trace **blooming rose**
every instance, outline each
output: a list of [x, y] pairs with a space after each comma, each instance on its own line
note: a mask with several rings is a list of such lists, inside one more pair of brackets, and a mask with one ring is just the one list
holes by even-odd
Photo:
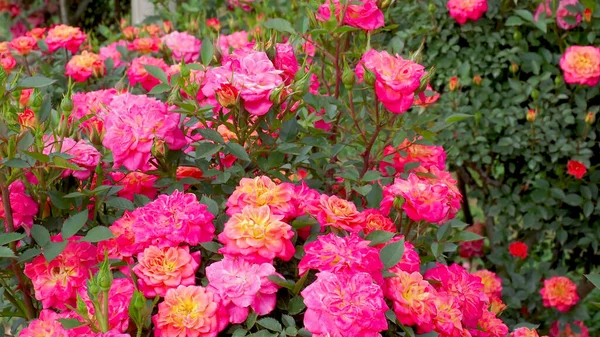
[[283, 216], [274, 214], [268, 206], [264, 205], [259, 207], [247, 206], [238, 213], [233, 214], [229, 220], [225, 223], [223, 232], [218, 237], [219, 241], [225, 245], [219, 251], [225, 255], [239, 256], [249, 261], [257, 263], [272, 262], [277, 256], [285, 261], [290, 260], [295, 253], [295, 248], [291, 241], [294, 235], [291, 226], [286, 223], [282, 222]]
[[470, 329], [469, 331], [472, 337], [505, 337], [508, 333], [508, 327], [503, 323], [501, 319], [497, 318], [495, 314], [488, 311], [484, 311], [482, 316], [478, 323], [477, 329]]
[[60, 318], [58, 314], [51, 310], [42, 310], [40, 314], [38, 319], [31, 321], [27, 327], [23, 328], [19, 334], [19, 337], [68, 337], [70, 336], [67, 330], [64, 329], [61, 323], [58, 319]]
[[578, 84], [590, 86], [594, 86], [598, 84], [600, 80], [600, 49], [593, 46], [571, 46], [567, 48], [560, 61], [560, 67], [563, 71], [565, 82], [571, 84]]
[[195, 273], [199, 266], [200, 262], [200, 251], [189, 254], [189, 247], [171, 247], [159, 248], [151, 245], [138, 255], [138, 264], [132, 269], [138, 277], [138, 284], [140, 289], [147, 298], [153, 298], [158, 295], [164, 297], [169, 289], [173, 289], [181, 285], [195, 285]]
[[215, 290], [198, 286], [185, 286], [181, 285], [175, 289], [170, 289], [167, 293], [163, 302], [158, 304], [158, 313], [151, 318], [155, 327], [154, 336], [159, 337], [189, 336], [192, 337], [215, 337], [228, 325], [228, 316], [225, 306], [222, 305], [221, 300]]
[[157, 189], [154, 185], [158, 177], [153, 175], [149, 175], [141, 172], [131, 172], [126, 174], [121, 172], [110, 172], [108, 175], [110, 176], [116, 186], [122, 186], [123, 188], [117, 192], [117, 196], [133, 201], [135, 194], [143, 195], [153, 200], [157, 194]]
[[510, 333], [509, 337], [539, 337], [539, 335], [536, 330], [537, 329], [531, 329], [526, 327], [516, 328], [513, 332]]
[[395, 113], [402, 113], [408, 110], [412, 105], [414, 101], [414, 92], [420, 87], [420, 80], [424, 73], [424, 67], [412, 61], [404, 59], [397, 55], [393, 56], [384, 51], [380, 52], [372, 49], [363, 54], [360, 62], [356, 67], [356, 73], [361, 82], [364, 78], [366, 70], [373, 72], [375, 76], [375, 90], [377, 97], [390, 112]]
[[79, 55], [74, 55], [67, 64], [65, 75], [72, 77], [77, 82], [84, 82], [91, 76], [99, 77], [104, 75], [106, 71], [104, 62], [100, 56], [96, 54], [84, 51]]
[[436, 309], [435, 305], [436, 291], [428, 282], [424, 280], [422, 275], [418, 272], [409, 273], [398, 269], [395, 277], [388, 278], [386, 281], [386, 296], [393, 301], [393, 309], [396, 314], [397, 319], [403, 324], [408, 326], [417, 325], [421, 333], [426, 333], [432, 330], [433, 327], [432, 322], [436, 315]]
[[367, 235], [372, 232], [378, 230], [382, 230], [394, 233], [396, 231], [396, 227], [392, 220], [385, 216], [377, 209], [367, 209], [362, 212], [362, 216], [364, 217], [364, 234]]
[[[385, 25], [383, 12], [379, 9], [375, 0], [360, 0], [348, 4], [345, 10], [345, 15], [343, 19], [343, 23], [353, 27], [360, 28], [364, 30], [371, 31], [382, 27]], [[331, 7], [332, 1], [335, 8], [335, 15], [339, 22], [342, 9], [342, 3], [338, 0], [326, 0], [324, 4], [319, 7], [317, 16], [315, 17], [320, 21], [326, 21], [330, 20], [331, 14]]]
[[28, 33], [27, 31], [26, 36], [32, 37], [38, 40], [44, 39], [44, 35], [46, 31], [46, 28], [39, 27], [31, 29]]
[[129, 79], [130, 84], [134, 87], [137, 83], [141, 83], [141, 85], [145, 90], [150, 91], [158, 84], [160, 83], [160, 80], [154, 77], [148, 73], [144, 66], [149, 65], [158, 67], [166, 72], [168, 69], [168, 67], [164, 60], [148, 56], [142, 56], [134, 59], [133, 60], [130, 67], [127, 72]]
[[71, 122], [78, 122], [83, 119], [85, 120], [79, 124], [79, 129], [83, 131], [92, 140], [100, 140], [104, 133], [104, 123], [103, 119], [107, 107], [115, 96], [119, 93], [114, 89], [106, 89], [88, 92], [74, 93], [71, 98], [73, 102], [73, 111], [71, 115]]
[[[33, 224], [33, 218], [38, 214], [38, 205], [30, 196], [25, 193], [25, 186], [22, 180], [16, 180], [8, 186], [9, 193], [9, 197], [15, 229], [17, 229], [23, 226], [28, 234]], [[0, 199], [0, 218], [6, 220], [6, 215], [1, 198]]]
[[501, 278], [496, 275], [495, 273], [488, 270], [480, 270], [472, 273], [472, 275], [478, 276], [480, 278], [483, 285], [483, 292], [489, 297], [500, 297], [502, 292], [502, 282]]
[[254, 44], [253, 42], [249, 42], [249, 37], [248, 32], [244, 31], [239, 31], [233, 33], [229, 35], [220, 35], [218, 42], [218, 47], [223, 55], [229, 55], [233, 51], [240, 49], [246, 49], [248, 50], [253, 48]]
[[264, 315], [268, 314], [275, 309], [276, 303], [276, 294], [279, 287], [267, 278], [271, 275], [278, 275], [272, 264], [267, 263], [255, 264], [242, 259], [225, 256], [223, 260], [214, 263], [206, 267], [206, 275], [209, 281], [209, 287], [215, 290], [220, 297], [229, 314], [229, 321], [234, 324], [241, 323], [246, 320], [250, 308], [259, 315]]
[[22, 36], [12, 40], [9, 45], [11, 49], [12, 49], [20, 55], [25, 56], [29, 54], [33, 50], [37, 48], [37, 42], [35, 38], [27, 36]]
[[437, 292], [434, 301], [436, 311], [436, 315], [433, 319], [433, 330], [437, 332], [441, 336], [461, 336], [463, 332], [462, 319], [462, 313], [459, 306], [455, 300], [454, 297], [447, 293], [443, 292]]
[[296, 73], [300, 67], [297, 60], [292, 46], [288, 43], [283, 44], [278, 42], [275, 47], [276, 49], [274, 65], [276, 69], [283, 71], [282, 76], [286, 85], [290, 85], [293, 81]]
[[148, 54], [159, 51], [162, 43], [160, 39], [156, 38], [137, 38], [127, 46], [131, 50], [136, 51], [142, 54]]
[[514, 242], [509, 245], [509, 253], [513, 256], [519, 258], [524, 259], [527, 257], [528, 253], [528, 247], [525, 243], [516, 241], [518, 242]]
[[447, 4], [448, 9], [451, 16], [461, 25], [466, 23], [468, 19], [475, 21], [482, 17], [487, 10], [488, 9], [487, 0], [449, 0]]
[[586, 174], [587, 170], [587, 169], [584, 164], [578, 161], [574, 160], [569, 160], [568, 164], [567, 165], [567, 173], [571, 175], [578, 179], [580, 179]]
[[149, 163], [151, 156], [151, 151], [155, 141], [163, 141], [173, 150], [181, 149], [187, 144], [183, 132], [180, 128], [180, 114], [170, 112], [172, 108], [154, 98], [143, 95], [133, 95], [128, 93], [114, 97], [107, 108], [107, 115], [104, 121], [105, 133], [102, 144], [113, 152], [114, 162], [113, 167], [118, 168], [122, 165], [131, 170], [146, 170], [150, 168]]
[[128, 45], [127, 41], [121, 40], [112, 43], [100, 48], [99, 53], [100, 57], [105, 61], [108, 59], [112, 59], [114, 68], [118, 68], [122, 66], [126, 65], [126, 62], [122, 60], [123, 56], [117, 47], [120, 46], [126, 49]]
[[305, 254], [298, 265], [298, 270], [300, 275], [304, 275], [310, 269], [321, 271], [326, 271], [338, 274], [354, 274], [360, 272], [365, 272], [371, 275], [379, 284], [383, 284], [383, 280], [381, 272], [384, 268], [383, 264], [379, 258], [379, 253], [378, 249], [369, 246], [370, 241], [365, 240], [353, 233], [345, 237], [339, 237], [332, 233], [320, 236], [314, 241], [304, 245]]
[[163, 37], [163, 43], [170, 49], [175, 60], [179, 62], [183, 60], [186, 63], [192, 63], [198, 59], [201, 47], [201, 41], [192, 35], [186, 32], [179, 32], [175, 31]]
[[0, 54], [0, 65], [3, 69], [5, 73], [10, 73], [13, 68], [17, 65], [16, 60], [9, 54]]
[[310, 212], [315, 213], [318, 220], [322, 227], [329, 226], [337, 228], [344, 229], [348, 231], [357, 233], [363, 229], [365, 225], [365, 219], [363, 214], [358, 211], [355, 204], [344, 199], [339, 198], [336, 196], [330, 196], [322, 194], [319, 199], [319, 203], [315, 205], [315, 209]]
[[67, 160], [81, 169], [75, 170], [65, 169], [62, 174], [62, 177], [66, 177], [70, 175], [78, 179], [83, 180], [88, 179], [95, 170], [101, 159], [101, 155], [99, 151], [85, 140], [76, 141], [70, 138], [63, 138], [60, 151], [57, 149], [58, 141], [52, 136], [44, 136], [46, 145], [43, 151], [44, 154], [48, 155], [55, 152], [62, 152], [73, 156], [73, 158]]
[[[71, 237], [64, 250], [55, 258], [49, 263], [44, 256], [40, 255], [34, 258], [32, 262], [25, 264], [24, 273], [32, 282], [34, 287], [36, 299], [42, 302], [43, 308], [47, 308], [66, 309], [65, 303], [74, 306], [78, 289], [85, 285], [87, 279], [94, 270], [97, 263], [96, 252], [96, 247], [90, 243], [86, 242], [77, 242], [81, 237]], [[54, 236], [50, 240], [54, 242], [62, 241], [60, 236]]]
[[387, 146], [384, 151], [385, 158], [391, 158], [391, 164], [387, 161], [382, 161], [380, 165], [380, 170], [385, 174], [389, 173], [387, 167], [390, 166], [395, 169], [394, 175], [398, 175], [405, 172], [405, 166], [410, 163], [418, 163], [419, 166], [429, 170], [432, 166], [442, 170], [446, 170], [446, 154], [443, 147], [439, 146], [418, 144], [414, 141], [410, 141], [406, 139], [395, 148], [392, 146]]
[[259, 176], [254, 178], [242, 178], [236, 189], [227, 200], [227, 209], [226, 213], [229, 215], [240, 213], [242, 209], [248, 206], [258, 207], [266, 205], [270, 208], [272, 214], [287, 216], [292, 210], [290, 201], [294, 195], [294, 189], [292, 184], [276, 184], [268, 176]]
[[549, 279], [544, 280], [544, 286], [540, 291], [543, 301], [543, 305], [546, 307], [554, 307], [561, 312], [568, 312], [572, 306], [574, 306], [579, 301], [579, 297], [577, 293], [577, 287], [575, 283], [568, 278], [563, 276], [556, 276]]
[[45, 41], [48, 47], [48, 51], [51, 53], [55, 52], [58, 48], [65, 48], [74, 54], [78, 51], [80, 46], [86, 39], [86, 34], [82, 32], [79, 27], [73, 27], [61, 24], [55, 26], [49, 30], [47, 35]]

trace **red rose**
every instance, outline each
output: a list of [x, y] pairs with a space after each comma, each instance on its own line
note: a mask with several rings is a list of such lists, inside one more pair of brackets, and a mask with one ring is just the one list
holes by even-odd
[[509, 249], [510, 254], [516, 257], [523, 259], [525, 259], [527, 256], [528, 247], [525, 243], [516, 241], [510, 244]]
[[587, 169], [584, 164], [578, 161], [574, 160], [569, 160], [567, 167], [568, 174], [572, 175], [578, 179], [580, 179], [584, 176], [587, 171]]

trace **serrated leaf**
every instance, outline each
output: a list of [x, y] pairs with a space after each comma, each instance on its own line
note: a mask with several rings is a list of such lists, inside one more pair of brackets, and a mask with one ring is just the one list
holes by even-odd
[[370, 241], [371, 241], [369, 245], [370, 246], [374, 246], [386, 243], [390, 241], [395, 235], [395, 233], [383, 230], [377, 230], [368, 234], [365, 240]]
[[288, 304], [288, 314], [293, 315], [299, 314], [299, 313], [303, 311], [306, 307], [301, 296], [297, 295], [290, 300]]
[[268, 29], [273, 29], [281, 32], [285, 32], [291, 34], [296, 34], [295, 30], [292, 26], [290, 22], [284, 19], [279, 18], [275, 18], [267, 21], [263, 23], [263, 26]]
[[16, 258], [13, 251], [8, 247], [0, 246], [0, 258]]
[[257, 317], [258, 316], [256, 312], [252, 311], [248, 314], [247, 320], [246, 318], [245, 322], [246, 326], [249, 330], [250, 329], [255, 325]]
[[28, 168], [32, 166], [31, 164], [24, 160], [19, 158], [14, 158], [12, 159], [7, 161], [2, 164], [9, 167], [24, 169], [24, 168]]
[[74, 235], [84, 226], [88, 219], [89, 213], [87, 209], [84, 211], [76, 214], [68, 218], [64, 223], [61, 230], [61, 233], [63, 240], [66, 240]]
[[399, 241], [391, 243], [382, 248], [379, 255], [380, 259], [384, 265], [384, 269], [388, 269], [398, 264], [402, 258], [404, 253], [404, 239], [400, 239]]
[[524, 23], [524, 22], [520, 17], [516, 16], [512, 16], [508, 18], [505, 23], [505, 26], [518, 26]]
[[290, 316], [285, 314], [282, 314], [282, 321], [284, 325], [284, 326], [289, 327], [295, 327], [296, 325], [296, 323], [293, 317]]
[[223, 138], [216, 130], [204, 128], [199, 128], [198, 131], [205, 139], [213, 141], [219, 143], [224, 143], [224, 139]]
[[70, 162], [66, 159], [59, 156], [52, 156], [52, 161], [56, 166], [60, 168], [73, 170], [78, 171], [86, 170], [78, 166]]
[[201, 56], [202, 64], [206, 66], [208, 66], [210, 63], [213, 57], [214, 53], [214, 47], [209, 37], [208, 36], [203, 39], [201, 49]]
[[272, 331], [276, 331], [278, 332], [282, 331], [282, 325], [276, 320], [270, 317], [266, 317], [257, 321], [257, 324], [263, 327]]
[[600, 274], [588, 274], [584, 276], [597, 288], [600, 289]]
[[168, 78], [165, 72], [159, 67], [151, 65], [144, 65], [144, 67], [149, 74], [160, 81], [162, 83], [168, 85], [169, 83]]
[[0, 246], [9, 243], [16, 241], [18, 241], [25, 237], [25, 235], [26, 234], [13, 232], [14, 233], [8, 233], [0, 234]]
[[446, 124], [450, 124], [464, 120], [468, 118], [472, 118], [473, 116], [474, 115], [464, 114], [459, 113], [457, 114], [453, 114], [446, 118], [445, 122]]
[[147, 94], [151, 95], [155, 95], [164, 93], [171, 90], [171, 88], [168, 84], [160, 83], [159, 83], [151, 89], [151, 91]]
[[68, 242], [64, 241], [60, 241], [62, 242], [51, 242], [43, 246], [42, 252], [47, 262], [50, 262], [56, 258], [65, 248]]
[[74, 318], [61, 318], [63, 319], [58, 319], [58, 320], [61, 324], [63, 328], [67, 330], [83, 326], [85, 324]]
[[114, 197], [105, 201], [105, 204], [109, 206], [113, 207], [117, 209], [127, 210], [131, 210], [135, 209], [135, 205], [129, 200], [124, 198], [118, 197]]
[[564, 202], [569, 205], [572, 206], [579, 206], [581, 205], [583, 201], [582, 197], [576, 194], [569, 194], [564, 198]]
[[34, 88], [40, 88], [48, 86], [56, 82], [56, 80], [52, 79], [42, 76], [37, 75], [35, 76], [20, 79], [17, 83], [17, 88], [15, 89]]
[[108, 227], [101, 226], [97, 226], [88, 231], [84, 238], [81, 239], [82, 242], [91, 242], [93, 243], [102, 241], [110, 239], [114, 237], [111, 231]]
[[205, 242], [200, 244], [203, 248], [210, 252], [214, 253], [218, 253], [218, 251], [221, 247], [222, 249], [222, 245], [216, 242], [212, 241], [208, 242]]
[[27, 262], [35, 257], [36, 257], [42, 253], [41, 249], [37, 248], [30, 248], [19, 255], [17, 263], [22, 263]]
[[225, 144], [225, 146], [229, 152], [237, 158], [244, 161], [250, 161], [248, 154], [244, 148], [240, 144], [233, 142], [229, 142]]
[[483, 239], [483, 237], [482, 236], [472, 232], [468, 231], [461, 231], [454, 237], [453, 241], [456, 242], [461, 242], [474, 241]]
[[49, 243], [50, 243], [50, 235], [47, 229], [46, 228], [39, 225], [33, 225], [31, 230], [31, 234], [33, 238], [36, 242], [39, 245], [43, 247]]
[[521, 9], [517, 9], [519, 10], [515, 10], [515, 14], [517, 15], [526, 21], [534, 23], [533, 22], [535, 21], [533, 15], [530, 11]]
[[26, 151], [22, 151], [23, 153], [32, 158], [43, 163], [46, 163], [50, 161], [50, 157], [49, 156], [42, 153], [32, 152]]

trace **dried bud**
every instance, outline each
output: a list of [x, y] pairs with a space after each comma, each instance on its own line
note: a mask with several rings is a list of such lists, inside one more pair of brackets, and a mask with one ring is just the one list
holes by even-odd
[[459, 81], [457, 77], [455, 76], [449, 80], [448, 89], [452, 92], [457, 90], [459, 85]]
[[532, 109], [529, 109], [527, 113], [527, 114], [526, 118], [528, 122], [534, 122], [536, 119], [537, 114], [536, 110]]
[[221, 84], [220, 88], [215, 91], [216, 98], [219, 104], [224, 107], [228, 109], [234, 107], [237, 103], [239, 92], [236, 87], [231, 84], [225, 83]]
[[519, 66], [515, 63], [512, 63], [510, 67], [510, 72], [514, 74], [515, 73], [519, 70]]
[[473, 78], [473, 84], [477, 85], [477, 86], [481, 85], [482, 79], [480, 75], [475, 75]]
[[592, 10], [590, 8], [586, 8], [583, 13], [583, 20], [588, 23], [591, 22], [592, 18]]
[[584, 118], [586, 124], [591, 125], [595, 122], [595, 114], [591, 112], [590, 112], [585, 116], [585, 120]]

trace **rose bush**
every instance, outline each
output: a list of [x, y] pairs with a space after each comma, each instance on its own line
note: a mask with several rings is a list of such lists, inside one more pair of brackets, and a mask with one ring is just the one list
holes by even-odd
[[[464, 92], [463, 65], [451, 69], [446, 58], [436, 58], [445, 35], [415, 39], [410, 27], [399, 27], [399, 17], [409, 12], [431, 21], [419, 27], [444, 21], [447, 30], [467, 30], [489, 22], [496, 9], [485, 1], [451, 1], [439, 7], [369, 0], [351, 1], [189, 1], [176, 12], [158, 6], [164, 19], [136, 27], [123, 20], [117, 30], [102, 25], [95, 32], [64, 24], [32, 27], [0, 45], [0, 159], [1, 215], [6, 233], [0, 236], [6, 316], [11, 318], [11, 335], [90, 336], [410, 336], [421, 335], [494, 337], [538, 335], [535, 324], [542, 315], [502, 313], [520, 300], [518, 284], [506, 283], [500, 276], [540, 272], [546, 262], [531, 259], [542, 249], [528, 250], [531, 242], [511, 245], [510, 254], [529, 263], [514, 261], [505, 269], [453, 263], [454, 256], [470, 256], [485, 247], [480, 226], [466, 229], [469, 213], [460, 209], [467, 197], [462, 171], [457, 177], [448, 170], [462, 164], [455, 153], [435, 144], [438, 137], [447, 142], [451, 128], [465, 128], [468, 115], [457, 105]], [[555, 273], [532, 280], [540, 310], [574, 313], [555, 325], [541, 325], [539, 332], [584, 330], [585, 313], [573, 280]], [[572, 83], [590, 86], [597, 82], [592, 51], [574, 49], [561, 65]], [[577, 178], [593, 170], [588, 161], [574, 155], [567, 171]], [[449, 79], [448, 94], [433, 91]], [[491, 253], [488, 260], [497, 264], [500, 253]], [[474, 83], [490, 85], [481, 75]], [[462, 73], [446, 77], [448, 68]]]

